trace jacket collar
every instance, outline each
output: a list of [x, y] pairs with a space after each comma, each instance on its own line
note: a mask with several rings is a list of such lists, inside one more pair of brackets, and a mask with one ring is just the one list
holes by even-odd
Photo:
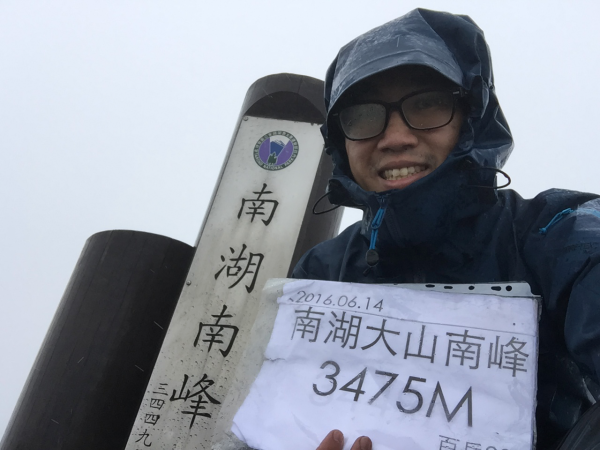
[[465, 221], [484, 212], [497, 202], [497, 195], [493, 187], [495, 172], [483, 170], [468, 159], [448, 159], [433, 173], [402, 190], [392, 190], [380, 193], [365, 191], [346, 175], [334, 176], [330, 181], [330, 191], [334, 197], [339, 196], [346, 199], [346, 205], [361, 208], [364, 212], [361, 233], [370, 241], [373, 230], [373, 220], [380, 208], [385, 204], [385, 213], [377, 234], [375, 247], [381, 255], [404, 248], [417, 247], [433, 249], [443, 241], [452, 237]]

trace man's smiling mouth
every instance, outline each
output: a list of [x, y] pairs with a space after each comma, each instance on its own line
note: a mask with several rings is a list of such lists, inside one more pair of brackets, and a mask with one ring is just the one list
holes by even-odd
[[422, 171], [426, 170], [426, 166], [411, 166], [409, 167], [404, 167], [400, 169], [392, 169], [386, 170], [381, 173], [382, 178], [388, 181], [398, 180], [421, 172]]

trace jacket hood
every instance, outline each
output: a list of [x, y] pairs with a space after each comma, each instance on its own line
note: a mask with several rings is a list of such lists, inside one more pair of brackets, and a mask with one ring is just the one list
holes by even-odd
[[[469, 17], [421, 9], [416, 10], [363, 34], [342, 48], [327, 72], [325, 84], [326, 123], [322, 127], [327, 152], [333, 157], [334, 169], [328, 187], [329, 201], [334, 204], [357, 207], [364, 210], [362, 233], [371, 243], [367, 261], [368, 266], [376, 265], [380, 257], [411, 246], [430, 253], [443, 242], [456, 241], [464, 223], [483, 213], [497, 201], [496, 184], [496, 171], [504, 165], [513, 147], [512, 137], [495, 93], [490, 53], [482, 31]], [[358, 82], [378, 73], [403, 65], [421, 65], [434, 70], [465, 90], [467, 109], [457, 144], [445, 161], [432, 173], [401, 190], [392, 190], [381, 193], [367, 192], [353, 180], [347, 158], [344, 139], [332, 114], [344, 93]]]
[[[404, 65], [421, 65], [431, 68], [467, 91], [468, 111], [458, 144], [446, 161], [441, 165], [455, 165], [466, 160], [477, 168], [500, 169], [509, 157], [513, 146], [512, 137], [495, 93], [490, 53], [482, 31], [469, 17], [421, 9], [416, 9], [405, 15], [361, 35], [343, 47], [327, 71], [325, 86], [326, 122], [322, 129], [327, 151], [332, 157], [334, 162], [333, 183], [329, 183], [330, 199], [333, 203], [364, 207], [366, 198], [356, 198], [357, 190], [342, 179], [352, 176], [348, 165], [343, 138], [331, 113], [344, 93], [358, 82], [383, 71]], [[403, 189], [408, 195], [411, 190], [425, 188], [432, 178], [437, 178], [437, 171]], [[495, 171], [489, 170], [478, 177], [479, 181], [490, 187], [494, 185]]]

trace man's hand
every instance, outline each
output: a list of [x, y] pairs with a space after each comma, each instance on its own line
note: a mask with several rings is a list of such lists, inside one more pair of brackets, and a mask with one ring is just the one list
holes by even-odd
[[[338, 430], [332, 430], [324, 439], [316, 450], [342, 450], [344, 443], [344, 438], [342, 432]], [[351, 450], [372, 450], [372, 443], [369, 437], [361, 436], [354, 443]]]

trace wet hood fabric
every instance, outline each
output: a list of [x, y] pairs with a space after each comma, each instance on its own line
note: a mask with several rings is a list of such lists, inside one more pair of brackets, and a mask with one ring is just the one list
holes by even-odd
[[328, 70], [325, 82], [325, 101], [328, 114], [323, 133], [336, 165], [335, 176], [351, 175], [346, 162], [344, 145], [331, 114], [344, 92], [359, 81], [386, 70], [403, 65], [423, 65], [435, 70], [467, 91], [467, 99], [470, 109], [460, 141], [448, 160], [463, 159], [467, 157], [479, 167], [502, 168], [509, 156], [514, 145], [508, 125], [502, 113], [495, 93], [490, 53], [482, 31], [468, 16], [460, 16], [421, 9], [416, 10], [374, 29], [358, 37], [341, 49], [338, 55]]
[[[357, 207], [365, 211], [363, 234], [367, 235], [371, 232], [370, 224], [385, 197], [387, 205], [385, 218], [380, 228], [378, 249], [390, 246], [403, 247], [423, 243], [434, 245], [447, 237], [455, 223], [468, 217], [479, 214], [496, 201], [494, 189], [496, 170], [504, 165], [513, 147], [512, 137], [494, 91], [490, 54], [482, 32], [469, 17], [418, 9], [360, 36], [342, 48], [327, 72], [325, 87], [325, 100], [328, 112], [326, 124], [322, 128], [327, 151], [333, 158], [334, 170], [328, 186], [330, 201], [335, 204]], [[373, 75], [400, 65], [423, 65], [435, 70], [466, 90], [469, 109], [462, 127], [459, 142], [444, 163], [431, 174], [401, 190], [390, 190], [381, 195], [366, 191], [354, 182], [348, 163], [343, 139], [331, 115], [344, 93], [357, 82]]]

